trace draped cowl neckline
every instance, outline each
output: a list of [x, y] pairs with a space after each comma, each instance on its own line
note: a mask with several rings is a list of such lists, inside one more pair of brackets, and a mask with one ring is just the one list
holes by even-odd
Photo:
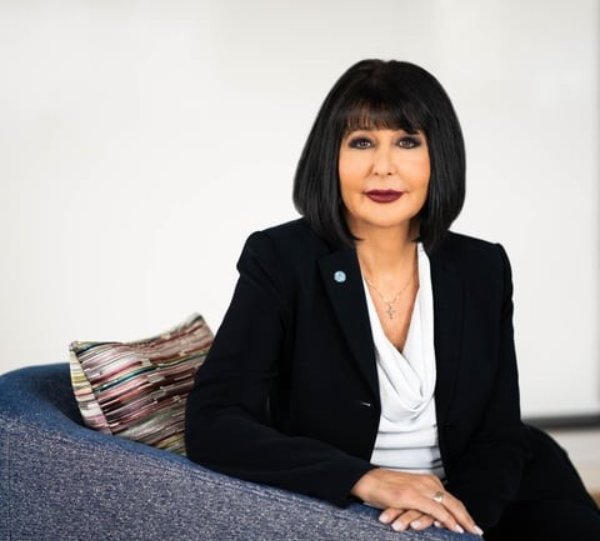
[[417, 249], [419, 285], [414, 304], [404, 348], [401, 353], [385, 334], [364, 277], [363, 280], [375, 347], [382, 408], [387, 418], [392, 421], [408, 420], [416, 417], [425, 409], [432, 399], [435, 386], [435, 356], [433, 336], [433, 301], [429, 261], [422, 244], [418, 243]]
[[430, 263], [423, 246], [420, 242], [417, 247], [419, 284], [412, 312], [404, 349], [400, 352], [385, 334], [364, 277], [363, 281], [374, 345], [381, 406], [381, 416], [371, 460], [373, 464], [390, 469], [417, 472], [431, 472], [444, 480], [445, 476], [438, 444], [437, 422], [434, 395], [436, 380], [436, 365], [434, 339], [434, 310]]

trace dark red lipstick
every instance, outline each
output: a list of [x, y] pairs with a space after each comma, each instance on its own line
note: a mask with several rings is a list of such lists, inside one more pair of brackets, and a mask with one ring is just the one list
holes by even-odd
[[375, 202], [380, 203], [389, 203], [395, 201], [401, 197], [404, 193], [404, 192], [393, 190], [371, 190], [365, 193], [369, 198]]

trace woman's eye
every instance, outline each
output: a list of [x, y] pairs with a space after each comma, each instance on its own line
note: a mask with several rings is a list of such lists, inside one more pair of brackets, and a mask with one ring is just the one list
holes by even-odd
[[398, 142], [398, 146], [409, 149], [414, 148], [420, 145], [420, 141], [416, 138], [415, 137], [405, 136], [407, 137], [402, 137]]
[[364, 149], [369, 148], [373, 145], [369, 139], [362, 137], [358, 137], [350, 140], [349, 145], [351, 148]]
[[[358, 136], [349, 140], [348, 145], [350, 148], [361, 149], [366, 149], [373, 148], [375, 145], [372, 140], [366, 137], [362, 136]], [[421, 141], [418, 137], [407, 135], [400, 137], [396, 144], [401, 148], [406, 149], [411, 149], [420, 146]]]

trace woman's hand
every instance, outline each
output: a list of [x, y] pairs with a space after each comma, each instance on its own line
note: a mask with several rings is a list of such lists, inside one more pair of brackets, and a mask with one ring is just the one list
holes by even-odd
[[418, 474], [375, 468], [361, 477], [353, 487], [351, 493], [370, 505], [385, 510], [380, 517], [381, 521], [392, 525], [393, 529], [403, 530], [410, 526], [414, 529], [424, 529], [434, 523], [460, 533], [467, 531], [480, 535], [482, 531], [475, 523], [462, 503], [445, 490], [439, 478], [429, 474]]

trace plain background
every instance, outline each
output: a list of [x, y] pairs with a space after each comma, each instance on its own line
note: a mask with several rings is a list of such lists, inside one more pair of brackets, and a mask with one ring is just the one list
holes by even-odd
[[133, 340], [164, 331], [199, 311], [215, 332], [228, 306], [237, 276], [235, 265], [244, 241], [252, 231], [298, 217], [291, 201], [292, 178], [302, 146], [324, 96], [343, 71], [360, 59], [372, 57], [413, 61], [434, 73], [449, 92], [462, 122], [467, 144], [468, 185], [466, 206], [452, 229], [504, 244], [513, 265], [516, 334], [524, 413], [530, 416], [600, 412], [600, 326], [599, 127], [600, 3], [595, 0], [446, 0], [357, 2], [346, 0], [287, 2], [279, 0], [132, 1], [0, 0], [0, 247], [0, 372], [32, 364], [66, 361], [72, 340]]

